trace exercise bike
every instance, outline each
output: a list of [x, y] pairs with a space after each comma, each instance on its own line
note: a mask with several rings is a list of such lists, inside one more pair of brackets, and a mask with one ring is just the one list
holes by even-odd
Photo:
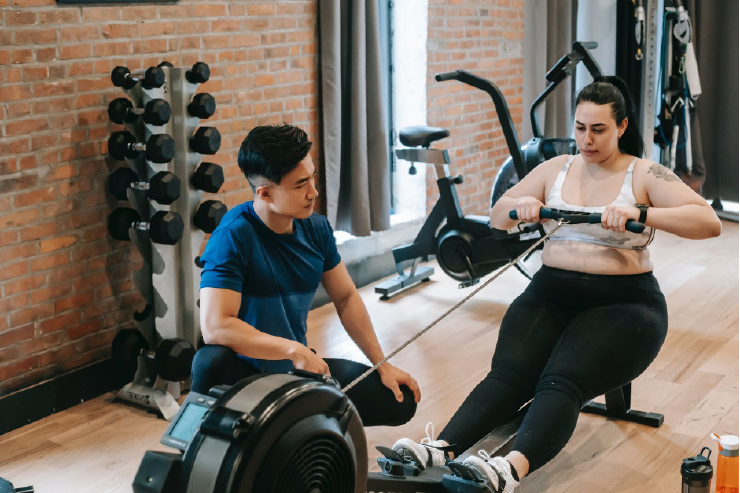
[[[443, 271], [452, 278], [459, 281], [461, 288], [477, 284], [481, 278], [516, 258], [543, 235], [542, 226], [533, 224], [520, 225], [510, 231], [492, 230], [488, 216], [463, 215], [455, 186], [463, 183], [463, 175], [451, 176], [449, 169], [450, 159], [446, 150], [429, 148], [432, 144], [449, 136], [449, 131], [443, 128], [423, 126], [401, 128], [398, 139], [406, 147], [395, 150], [397, 157], [412, 163], [409, 172], [415, 174], [415, 163], [426, 163], [434, 166], [440, 196], [413, 243], [395, 248], [393, 254], [398, 275], [375, 286], [375, 291], [385, 300], [398, 291], [429, 279], [434, 272], [432, 267], [418, 265], [434, 254]], [[563, 56], [546, 74], [548, 85], [530, 107], [530, 118], [534, 137], [524, 145], [520, 144], [505, 98], [494, 83], [462, 70], [436, 75], [436, 81], [457, 80], [488, 93], [494, 104], [510, 154], [503, 164], [494, 181], [491, 194], [491, 207], [510, 188], [541, 162], [561, 154], [578, 152], [574, 139], [543, 138], [537, 117], [537, 110], [557, 86], [573, 74], [578, 63], [583, 62], [593, 77], [601, 75], [601, 70], [589, 50], [598, 47], [596, 42], [574, 42], [572, 52]], [[530, 280], [542, 264], [539, 248], [515, 264], [517, 269]], [[409, 261], [413, 262], [407, 273], [404, 267]]]

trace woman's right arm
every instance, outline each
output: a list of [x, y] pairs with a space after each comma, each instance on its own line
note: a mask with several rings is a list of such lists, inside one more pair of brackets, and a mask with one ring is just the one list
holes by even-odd
[[[539, 209], [544, 206], [546, 185], [550, 176], [560, 170], [568, 157], [563, 154], [542, 163], [536, 167], [522, 180], [504, 194], [496, 203], [490, 213], [490, 223], [492, 227], [501, 230], [509, 230], [521, 222], [539, 222]], [[519, 220], [513, 220], [508, 217], [511, 210], [516, 210]]]

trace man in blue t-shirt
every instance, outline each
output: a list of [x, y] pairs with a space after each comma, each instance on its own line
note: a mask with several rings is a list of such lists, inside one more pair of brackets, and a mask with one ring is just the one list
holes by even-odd
[[[291, 125], [258, 126], [250, 131], [240, 148], [238, 162], [253, 191], [254, 200], [234, 208], [227, 213], [209, 240], [201, 259], [203, 266], [200, 289], [201, 329], [206, 345], [197, 352], [193, 363], [192, 390], [205, 394], [214, 385], [231, 384], [257, 373], [283, 373], [296, 369], [332, 375], [343, 387], [366, 371], [367, 365], [343, 359], [323, 359], [307, 347], [307, 315], [320, 282], [334, 304], [347, 333], [374, 365], [384, 358], [366, 308], [338, 253], [332, 229], [325, 217], [312, 213], [317, 193], [315, 185], [316, 170], [309, 153], [312, 145], [304, 131]], [[388, 362], [347, 392], [366, 426], [405, 424], [414, 414], [421, 395], [413, 377]]]

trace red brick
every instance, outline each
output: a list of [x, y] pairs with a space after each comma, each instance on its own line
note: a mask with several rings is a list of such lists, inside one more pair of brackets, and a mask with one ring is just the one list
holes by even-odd
[[58, 332], [47, 335], [34, 338], [21, 344], [21, 352], [24, 356], [29, 355], [50, 349], [50, 348], [60, 346], [63, 342], [64, 332]]
[[165, 19], [175, 18], [192, 17], [194, 14], [194, 9], [193, 5], [162, 5], [159, 7], [160, 11], [160, 18]]
[[181, 21], [177, 23], [177, 31], [178, 35], [185, 34], [192, 34], [196, 33], [205, 34], [209, 32], [209, 21]]
[[48, 66], [44, 66], [40, 67], [23, 67], [23, 81], [34, 81], [43, 79], [48, 78], [49, 74], [49, 70]]
[[89, 289], [96, 288], [105, 285], [109, 283], [109, 277], [107, 272], [102, 271], [83, 277], [74, 282], [74, 287], [76, 291], [83, 291]]
[[153, 5], [141, 6], [136, 6], [128, 5], [123, 9], [122, 16], [123, 20], [137, 21], [138, 22], [148, 20], [156, 20], [158, 15], [158, 7]]
[[58, 130], [65, 129], [69, 129], [74, 127], [76, 123], [76, 118], [74, 114], [69, 114], [65, 113], [60, 115], [53, 115], [49, 117], [50, 127]]
[[73, 286], [71, 282], [66, 284], [61, 284], [49, 287], [45, 287], [34, 291], [31, 294], [31, 301], [34, 305], [53, 299], [57, 299], [63, 296], [67, 296], [73, 292]]
[[143, 23], [140, 28], [141, 32], [141, 37], [144, 38], [168, 35], [175, 34], [175, 26], [174, 22], [153, 22], [151, 23]]
[[93, 66], [92, 62], [75, 62], [70, 66], [68, 74], [71, 77], [82, 75], [89, 75], [93, 74]]
[[[18, 260], [23, 258], [27, 258], [33, 255], [36, 255], [38, 250], [35, 242], [27, 242], [16, 245], [1, 247], [0, 250], [0, 264]], [[4, 310], [0, 310], [1, 313]]]
[[[6, 365], [0, 366], [0, 381], [4, 381], [29, 371], [37, 367], [38, 362], [36, 357], [30, 357], [10, 363]], [[4, 363], [3, 359], [0, 359], [0, 364]]]
[[8, 67], [5, 72], [6, 78], [6, 82], [9, 84], [21, 82], [22, 78], [22, 67]]
[[78, 179], [71, 182], [59, 182], [59, 191], [62, 196], [68, 196], [77, 194], [88, 191], [92, 188], [91, 180], [87, 179]]
[[51, 6], [55, 4], [55, 0], [12, 0], [12, 5], [22, 7], [30, 7], [47, 6]]
[[102, 26], [101, 33], [105, 39], [126, 38], [132, 38], [137, 36], [138, 28], [137, 24], [111, 24]]
[[74, 340], [97, 331], [101, 330], [103, 327], [103, 319], [95, 319], [90, 321], [83, 324], [68, 328], [67, 328], [65, 332], [68, 340]]
[[18, 231], [0, 231], [0, 245], [4, 245], [6, 246], [14, 244], [18, 242]]
[[195, 17], [199, 18], [208, 17], [227, 17], [227, 10], [226, 5], [222, 4], [215, 4], [201, 3], [195, 5]]
[[34, 335], [35, 329], [33, 325], [30, 325], [23, 327], [0, 334], [0, 348], [9, 346], [13, 344], [31, 339]]
[[39, 334], [45, 334], [59, 330], [79, 323], [81, 319], [81, 311], [76, 311], [54, 316], [54, 317], [39, 323]]
[[[50, 113], [60, 113], [69, 111], [74, 109], [74, 101], [72, 95], [63, 97], [51, 99], [46, 99], [34, 102], [33, 107], [34, 114], [38, 115]], [[54, 135], [49, 138], [55, 138], [58, 136]]]
[[42, 320], [51, 316], [53, 312], [53, 307], [50, 305], [43, 305], [21, 310], [10, 315], [10, 327], [19, 327], [38, 320]]
[[74, 210], [75, 206], [74, 202], [68, 199], [66, 200], [58, 200], [51, 204], [43, 206], [42, 211], [42, 218], [56, 217]]
[[86, 306], [90, 304], [94, 301], [94, 293], [90, 291], [58, 300], [54, 304], [54, 313], [60, 313], [69, 310]]
[[33, 50], [29, 49], [22, 49], [18, 50], [14, 50], [11, 55], [12, 63], [17, 64], [29, 63], [34, 60], [34, 55]]
[[167, 40], [163, 39], [148, 39], [150, 40], [133, 41], [131, 47], [134, 54], [154, 53], [167, 51]]
[[21, 231], [21, 241], [28, 241], [51, 236], [61, 231], [62, 224], [56, 221], [52, 221], [45, 223], [24, 227]]
[[64, 236], [46, 240], [42, 240], [40, 244], [40, 253], [46, 253], [61, 249], [66, 248], [73, 244], [77, 242], [77, 238], [73, 236]]
[[[87, 58], [91, 56], [91, 45], [87, 44], [78, 44], [80, 45], [64, 46], [60, 47], [59, 55], [60, 59], [68, 59]], [[95, 44], [96, 48], [97, 48], [98, 44]]]
[[31, 25], [36, 24], [37, 18], [36, 13], [30, 10], [13, 10], [11, 11], [7, 11], [5, 17], [5, 24], [8, 26], [27, 25]]
[[59, 253], [42, 257], [38, 257], [29, 264], [32, 272], [37, 272], [46, 270], [61, 265], [63, 265], [69, 262], [69, 252], [62, 252], [64, 253]]
[[24, 134], [28, 134], [33, 132], [47, 130], [49, 127], [47, 119], [43, 118], [24, 120], [17, 122], [9, 123], [6, 125], [5, 134], [8, 136], [15, 136]]
[[29, 305], [29, 295], [24, 293], [11, 297], [6, 296], [0, 299], [0, 312], [6, 314], [19, 310]]
[[35, 186], [38, 182], [38, 175], [34, 174], [25, 174], [17, 177], [0, 180], [0, 193], [5, 193], [27, 189]]
[[229, 20], [223, 19], [221, 20], [215, 20], [211, 22], [211, 32], [236, 32], [241, 30], [241, 21], [237, 20]]
[[[40, 11], [38, 14], [40, 24], [71, 24], [80, 22], [79, 9], [75, 8], [60, 8], [58, 7], [53, 10], [45, 11]], [[72, 27], [66, 26], [64, 30], [70, 29]]]
[[58, 363], [61, 363], [80, 354], [75, 344], [69, 344], [52, 350], [41, 353], [37, 356], [39, 364], [42, 367]]
[[106, 110], [102, 109], [97, 110], [78, 113], [78, 125], [83, 126], [98, 124], [103, 123], [108, 121], [108, 116]]
[[48, 44], [57, 42], [57, 29], [32, 30], [15, 31], [15, 45], [38, 44]]
[[247, 12], [250, 16], [253, 15], [274, 15], [275, 11], [275, 6], [272, 4], [247, 4]]
[[40, 63], [44, 63], [52, 61], [57, 58], [57, 47], [50, 47], [48, 48], [44, 48], [36, 50], [36, 61]]
[[13, 294], [24, 293], [31, 291], [45, 284], [46, 282], [46, 274], [37, 274], [30, 276], [24, 278], [9, 282], [4, 285], [4, 292], [5, 296], [12, 296]]
[[[82, 17], [83, 21], [108, 21], [119, 20], [121, 17], [121, 7], [115, 6], [109, 7], [82, 7]], [[126, 9], [131, 8], [128, 5]]]
[[32, 97], [32, 93], [29, 87], [15, 85], [13, 86], [0, 87], [0, 102], [17, 101], [25, 99], [29, 99]]
[[22, 276], [26, 274], [28, 270], [26, 261], [22, 261], [9, 265], [4, 266], [0, 271], [0, 281], [16, 278]]
[[[106, 42], [102, 43], [96, 43], [94, 47], [94, 55], [97, 57], [107, 56], [126, 55], [131, 54], [131, 47], [130, 42]], [[108, 84], [110, 85], [110, 80], [107, 80]]]
[[65, 27], [61, 30], [61, 41], [64, 43], [85, 41], [92, 40], [100, 39], [100, 28], [94, 25], [90, 26], [82, 25], [83, 26]]
[[36, 168], [38, 165], [37, 159], [35, 155], [28, 156], [24, 156], [19, 162], [21, 171], [26, 171], [30, 169]]
[[0, 155], [13, 155], [25, 153], [29, 150], [29, 139], [26, 137], [14, 140], [8, 140], [6, 139], [2, 142], [0, 142]]

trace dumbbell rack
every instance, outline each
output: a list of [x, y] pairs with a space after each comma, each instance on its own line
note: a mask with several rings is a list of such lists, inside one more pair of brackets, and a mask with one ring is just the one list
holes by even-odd
[[[199, 286], [201, 268], [195, 261], [206, 233], [192, 223], [204, 192], [191, 185], [191, 178], [202, 157], [191, 148], [191, 140], [200, 122], [200, 118], [190, 115], [188, 107], [199, 85], [188, 80], [188, 69], [159, 65], [165, 75], [165, 83], [160, 87], [143, 87], [142, 82], [129, 89], [123, 89], [136, 108], [144, 108], [149, 101], [158, 98], [168, 102], [173, 110], [169, 122], [161, 126], [152, 126], [139, 119], [133, 123], [127, 123], [126, 128], [140, 142], [147, 142], [152, 134], [167, 134], [175, 140], [175, 157], [167, 163], [155, 163], [146, 159], [146, 153], [140, 152], [132, 159], [128, 159], [129, 164], [142, 181], [149, 181], [157, 172], [170, 172], [179, 178], [182, 185], [179, 197], [170, 204], [165, 205], [149, 199], [148, 191], [129, 187], [126, 192], [128, 200], [140, 215], [142, 222], [147, 222], [159, 211], [169, 211], [179, 214], [184, 224], [182, 238], [173, 245], [152, 242], [149, 229], [129, 228], [128, 235], [143, 257], [143, 267], [133, 274], [135, 284], [146, 301], [146, 307], [142, 312], [134, 314], [134, 320], [150, 347], [154, 348], [164, 339], [184, 339], [196, 346], [200, 337]], [[151, 374], [141, 356], [134, 381], [123, 387], [117, 397], [157, 409], [169, 420], [179, 407], [175, 401], [180, 395], [181, 382], [169, 382]]]

